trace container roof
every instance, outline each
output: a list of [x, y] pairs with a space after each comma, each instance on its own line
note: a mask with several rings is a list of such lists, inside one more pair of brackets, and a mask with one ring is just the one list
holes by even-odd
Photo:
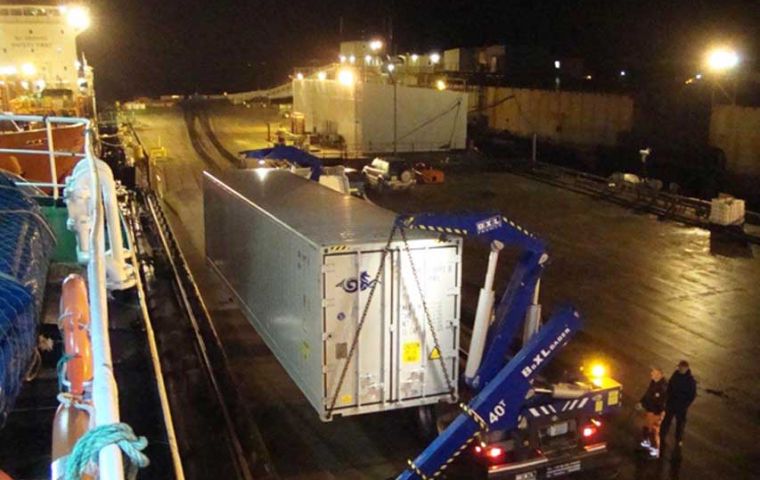
[[[253, 206], [264, 212], [283, 225], [295, 231], [310, 242], [318, 246], [326, 246], [386, 242], [397, 214], [351, 195], [343, 194], [284, 170], [262, 169], [232, 170], [215, 175], [205, 172], [209, 180], [225, 186]], [[436, 239], [437, 235], [429, 232], [411, 231], [406, 235], [411, 239]], [[401, 240], [397, 234], [396, 240]]]

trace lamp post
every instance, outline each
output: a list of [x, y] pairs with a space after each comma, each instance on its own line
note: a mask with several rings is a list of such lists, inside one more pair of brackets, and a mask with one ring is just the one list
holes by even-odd
[[395, 67], [394, 63], [389, 63], [387, 67], [388, 73], [393, 86], [393, 154], [395, 155], [397, 152], [397, 85], [396, 80], [394, 75]]
[[[739, 55], [735, 50], [724, 47], [718, 47], [708, 51], [705, 58], [705, 62], [706, 66], [711, 73], [713, 85], [718, 87], [730, 102], [734, 106], [736, 102], [737, 86], [737, 80], [734, 75], [734, 83], [733, 94], [729, 94], [723, 86], [720, 81], [736, 69], [740, 61]], [[711, 106], [714, 106], [715, 102], [714, 87], [711, 91]]]

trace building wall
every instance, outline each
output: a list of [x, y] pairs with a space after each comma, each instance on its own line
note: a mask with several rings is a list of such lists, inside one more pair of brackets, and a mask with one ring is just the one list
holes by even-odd
[[[394, 88], [392, 84], [372, 83], [358, 83], [352, 86], [343, 85], [334, 80], [303, 79], [293, 81], [293, 110], [304, 115], [306, 132], [339, 133], [344, 139], [348, 150], [353, 153], [393, 152], [394, 126]], [[397, 152], [461, 149], [466, 148], [467, 95], [461, 92], [448, 91], [406, 86], [396, 86], [396, 110]]]
[[357, 133], [355, 91], [355, 86], [346, 86], [334, 80], [302, 79], [293, 81], [293, 111], [304, 114], [306, 131], [326, 134], [337, 133], [343, 136], [348, 146], [357, 144]]
[[[467, 95], [463, 92], [404, 86], [396, 86], [396, 111], [397, 151], [401, 152], [455, 149], [462, 149], [466, 147], [467, 112], [468, 108]], [[365, 83], [359, 85], [358, 96], [359, 102], [358, 111], [360, 138], [360, 149], [365, 152], [393, 152], [394, 108], [394, 86], [389, 84]]]
[[488, 116], [488, 123], [491, 128], [508, 131], [519, 136], [532, 136], [535, 132], [539, 137], [559, 142], [581, 145], [616, 145], [619, 134], [630, 131], [633, 123], [633, 101], [630, 97], [621, 95], [595, 94], [546, 90], [518, 89], [499, 87], [487, 87], [484, 96], [485, 103], [483, 112]]
[[710, 124], [710, 144], [723, 150], [726, 156], [728, 171], [735, 174], [760, 176], [760, 108], [721, 105], [713, 108]]

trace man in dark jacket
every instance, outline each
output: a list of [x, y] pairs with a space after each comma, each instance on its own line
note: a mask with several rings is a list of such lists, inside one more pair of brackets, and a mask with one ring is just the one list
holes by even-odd
[[667, 391], [666, 413], [662, 423], [661, 438], [664, 441], [667, 436], [672, 420], [675, 416], [676, 421], [675, 438], [678, 446], [681, 446], [685, 427], [687, 410], [696, 398], [696, 382], [691, 372], [687, 361], [682, 360], [668, 382]]
[[659, 458], [660, 435], [659, 432], [665, 406], [667, 384], [661, 369], [653, 366], [650, 373], [651, 380], [647, 390], [640, 401], [640, 408], [645, 411], [645, 416], [644, 439], [641, 443], [641, 446], [649, 450], [649, 453], [652, 458]]

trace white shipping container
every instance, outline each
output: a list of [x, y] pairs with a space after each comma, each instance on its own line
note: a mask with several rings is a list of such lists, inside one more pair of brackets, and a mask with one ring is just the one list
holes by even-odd
[[[410, 251], [440, 348], [436, 350], [403, 240], [397, 233], [387, 255], [383, 275], [376, 276], [395, 217], [393, 213], [362, 200], [339, 193], [283, 170], [233, 170], [218, 177], [204, 173], [204, 206], [207, 261], [228, 286], [247, 318], [324, 421], [330, 420], [330, 406], [335, 402], [333, 414], [347, 416], [457, 400], [461, 264], [461, 238], [442, 239], [429, 232], [407, 231]], [[375, 290], [353, 357], [348, 358], [361, 316], [373, 286]], [[349, 360], [345, 378], [338, 391], [339, 376]]]

